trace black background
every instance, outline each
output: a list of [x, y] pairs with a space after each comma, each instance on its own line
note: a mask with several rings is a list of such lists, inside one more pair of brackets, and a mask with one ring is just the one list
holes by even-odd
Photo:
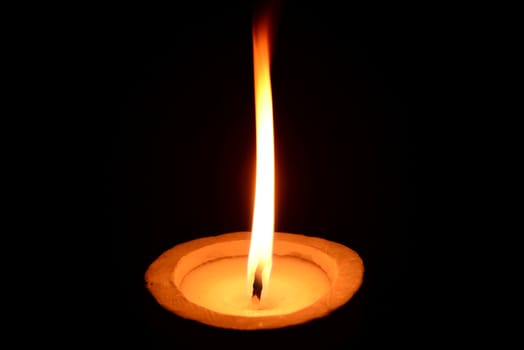
[[316, 343], [335, 348], [370, 348], [380, 344], [411, 345], [421, 327], [417, 289], [416, 232], [414, 228], [416, 207], [414, 115], [422, 114], [423, 82], [428, 74], [422, 56], [424, 12], [413, 17], [412, 11], [397, 5], [360, 6], [335, 2], [281, 1], [273, 51], [272, 72], [276, 152], [276, 230], [321, 237], [345, 244], [360, 254], [366, 267], [363, 286], [349, 303], [328, 317], [301, 326], [266, 332], [238, 332], [215, 329], [176, 317], [160, 307], [145, 288], [144, 274], [150, 263], [171, 246], [192, 239], [229, 232], [250, 231], [254, 185], [255, 137], [251, 30], [253, 15], [261, 4], [222, 2], [174, 6], [168, 10], [141, 7], [101, 10], [91, 25], [89, 61], [89, 86], [95, 88], [97, 112], [94, 120], [102, 131], [104, 170], [103, 229], [92, 237], [110, 250], [108, 259], [103, 260], [104, 283], [96, 291], [103, 309], [89, 331], [118, 346], [143, 344], [142, 349], [166, 345], [177, 348], [179, 344], [211, 342], [219, 347], [292, 342], [306, 345]]

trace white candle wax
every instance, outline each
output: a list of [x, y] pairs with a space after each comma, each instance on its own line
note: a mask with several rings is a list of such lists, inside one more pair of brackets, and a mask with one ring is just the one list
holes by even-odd
[[269, 286], [263, 286], [262, 297], [259, 304], [253, 303], [248, 289], [246, 293], [247, 278], [246, 271], [247, 257], [224, 258], [203, 264], [184, 277], [180, 286], [181, 293], [191, 302], [214, 311], [231, 315], [254, 316], [284, 315], [304, 308], [314, 303], [329, 290], [330, 282], [325, 272], [317, 265], [300, 258], [288, 256], [273, 256], [273, 265]]

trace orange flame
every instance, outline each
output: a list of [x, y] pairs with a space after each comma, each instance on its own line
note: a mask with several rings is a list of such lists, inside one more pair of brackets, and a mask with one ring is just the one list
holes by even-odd
[[272, 98], [270, 75], [270, 23], [268, 17], [258, 21], [253, 28], [253, 50], [256, 120], [256, 180], [255, 197], [251, 239], [248, 260], [247, 275], [248, 287], [251, 295], [256, 272], [258, 281], [263, 285], [262, 295], [267, 293], [272, 265], [272, 259], [275, 207], [275, 171]]

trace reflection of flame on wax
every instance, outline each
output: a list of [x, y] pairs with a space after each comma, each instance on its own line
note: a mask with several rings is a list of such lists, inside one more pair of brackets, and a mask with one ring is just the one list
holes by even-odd
[[274, 225], [275, 191], [275, 170], [273, 124], [272, 97], [270, 75], [270, 31], [269, 18], [265, 17], [254, 24], [253, 31], [253, 51], [255, 94], [256, 120], [256, 178], [255, 197], [252, 230], [248, 260], [247, 279], [250, 294], [260, 300], [262, 291], [267, 290], [272, 266], [272, 256]]

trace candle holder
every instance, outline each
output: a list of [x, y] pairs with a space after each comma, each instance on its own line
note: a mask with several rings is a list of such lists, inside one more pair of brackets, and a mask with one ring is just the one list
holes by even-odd
[[215, 327], [239, 330], [258, 330], [279, 328], [301, 324], [327, 315], [349, 301], [362, 284], [364, 269], [363, 261], [356, 252], [344, 245], [320, 238], [296, 234], [278, 232], [274, 233], [274, 265], [270, 284], [263, 293], [259, 305], [250, 299], [246, 287], [246, 266], [251, 232], [237, 232], [197, 239], [177, 245], [161, 254], [148, 268], [145, 275], [146, 286], [159, 304], [176, 315]]

